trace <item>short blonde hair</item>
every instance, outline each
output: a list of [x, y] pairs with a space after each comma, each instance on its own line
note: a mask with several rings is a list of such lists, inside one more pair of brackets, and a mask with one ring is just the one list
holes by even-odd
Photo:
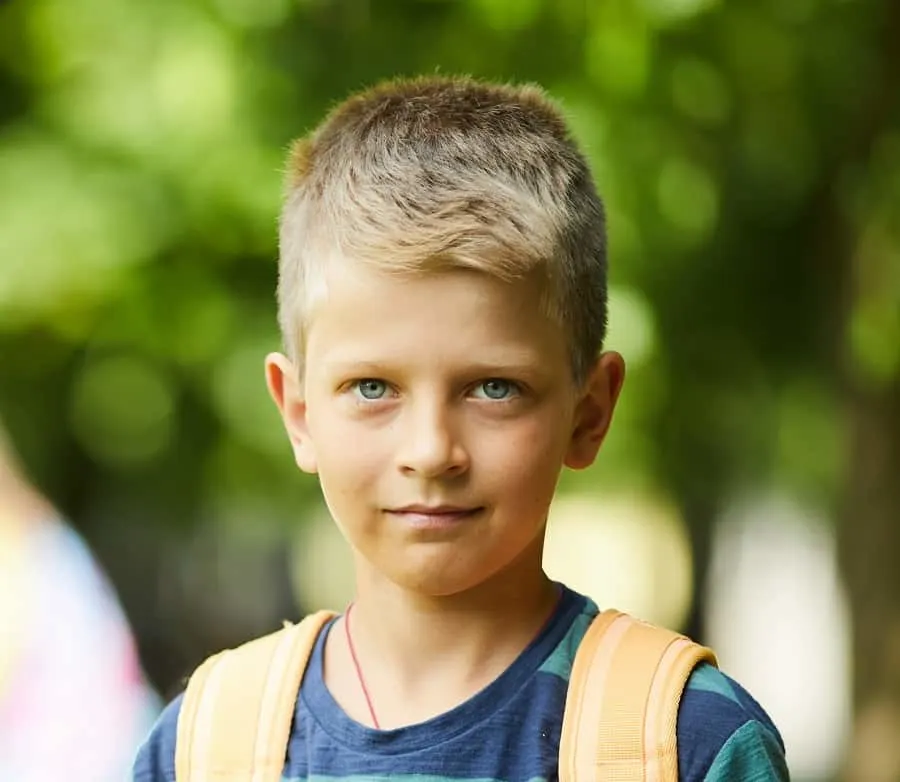
[[338, 258], [364, 262], [386, 271], [410, 274], [454, 268], [475, 269], [509, 281], [536, 273], [544, 276], [547, 310], [567, 331], [572, 350], [573, 374], [581, 381], [592, 366], [605, 335], [607, 311], [607, 267], [604, 211], [585, 159], [571, 137], [561, 113], [539, 87], [486, 84], [467, 78], [439, 77], [389, 81], [362, 92], [339, 104], [311, 134], [293, 144], [288, 161], [288, 189], [280, 221], [279, 320], [287, 354], [297, 363], [301, 360], [310, 311], [323, 291], [327, 266]]

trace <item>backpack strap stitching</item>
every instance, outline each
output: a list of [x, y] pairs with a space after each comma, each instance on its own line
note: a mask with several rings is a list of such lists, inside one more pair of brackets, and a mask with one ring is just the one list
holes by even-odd
[[196, 671], [191, 678], [180, 709], [177, 728], [176, 749], [176, 774], [179, 779], [190, 780], [194, 778], [194, 769], [198, 764], [198, 756], [204, 755], [207, 744], [209, 719], [208, 714], [214, 699], [214, 691], [217, 687], [217, 677], [212, 676], [213, 671], [218, 669], [225, 653], [223, 652], [208, 658]]
[[[280, 734], [280, 725], [275, 724], [276, 718], [282, 715], [281, 700], [279, 690], [286, 682], [293, 649], [298, 639], [300, 626], [285, 626], [279, 634], [279, 640], [272, 654], [261, 700], [259, 717], [256, 721], [251, 782], [264, 782], [267, 768], [277, 761], [272, 756]], [[280, 778], [281, 767], [277, 770]]]
[[594, 765], [591, 759], [596, 756], [596, 744], [599, 739], [599, 733], [592, 729], [595, 721], [591, 715], [599, 709], [613, 652], [618, 644], [627, 625], [627, 616], [614, 611], [607, 611], [597, 616], [588, 629], [578, 649], [570, 676], [569, 691], [564, 712], [559, 761], [560, 782], [572, 782], [591, 779], [590, 775]]

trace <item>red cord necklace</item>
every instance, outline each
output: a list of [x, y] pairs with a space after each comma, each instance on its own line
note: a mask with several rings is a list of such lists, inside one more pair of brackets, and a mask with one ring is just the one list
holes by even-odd
[[352, 639], [350, 628], [350, 616], [353, 605], [352, 602], [346, 610], [344, 620], [345, 633], [348, 646], [357, 677], [359, 683], [366, 701], [371, 719], [375, 728], [380, 730], [380, 725], [375, 712], [372, 700], [363, 675]]

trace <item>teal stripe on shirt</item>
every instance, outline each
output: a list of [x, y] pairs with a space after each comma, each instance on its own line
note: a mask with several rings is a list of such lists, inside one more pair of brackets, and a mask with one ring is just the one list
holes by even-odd
[[704, 782], [780, 782], [789, 778], [785, 757], [777, 737], [759, 722], [752, 720], [736, 731], [726, 742], [716, 757], [707, 774]]

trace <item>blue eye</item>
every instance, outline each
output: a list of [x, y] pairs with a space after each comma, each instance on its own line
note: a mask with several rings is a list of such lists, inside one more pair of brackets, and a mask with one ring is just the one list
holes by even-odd
[[376, 379], [368, 378], [355, 382], [353, 387], [358, 396], [368, 401], [376, 401], [382, 398], [386, 395], [388, 388], [386, 382]]
[[514, 396], [518, 393], [518, 387], [510, 381], [498, 378], [491, 378], [478, 384], [476, 390], [481, 393], [476, 393], [477, 396], [496, 401], [502, 401], [510, 398]]

